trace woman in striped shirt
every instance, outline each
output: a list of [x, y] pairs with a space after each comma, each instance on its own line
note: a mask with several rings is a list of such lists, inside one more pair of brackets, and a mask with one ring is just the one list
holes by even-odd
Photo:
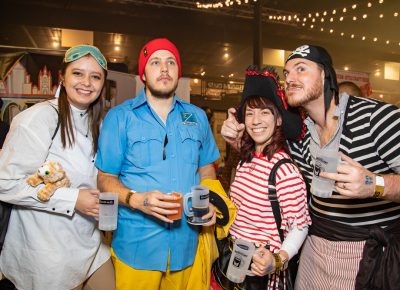
[[[291, 258], [296, 255], [308, 232], [308, 227], [311, 223], [308, 211], [305, 183], [297, 167], [291, 162], [279, 166], [276, 172], [276, 191], [281, 213], [281, 227], [285, 237], [282, 243], [268, 195], [270, 189], [269, 180], [271, 170], [277, 162], [283, 159], [290, 159], [285, 139], [296, 139], [300, 136], [302, 131], [300, 114], [288, 110], [283, 93], [279, 85], [277, 77], [274, 72], [265, 71], [259, 72], [250, 67], [246, 74], [245, 85], [237, 116], [239, 122], [245, 124], [245, 132], [241, 140], [240, 162], [237, 167], [235, 178], [230, 189], [230, 196], [238, 209], [236, 218], [230, 229], [230, 238], [234, 240], [239, 238], [255, 243], [257, 249], [252, 261], [251, 270], [255, 276], [247, 276], [242, 285], [230, 285], [245, 289], [279, 289], [279, 272], [284, 269]], [[235, 112], [231, 108], [230, 115]]]

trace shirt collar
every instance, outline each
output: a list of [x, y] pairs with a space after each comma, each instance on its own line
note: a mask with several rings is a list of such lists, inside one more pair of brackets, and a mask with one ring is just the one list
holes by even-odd
[[[132, 99], [131, 108], [134, 109], [135, 109], [141, 106], [146, 103], [147, 103], [147, 98], [145, 92], [145, 88], [142, 88], [135, 98]], [[174, 94], [172, 108], [174, 108], [176, 103], [181, 104], [182, 104], [183, 101]]]
[[258, 153], [257, 151], [254, 151], [253, 154], [254, 157], [261, 158], [265, 157], [263, 153], [263, 152]]
[[[342, 93], [339, 97], [339, 103], [340, 104], [336, 105], [334, 112], [334, 116], [339, 118], [340, 122], [342, 119], [346, 109], [349, 97], [349, 95], [345, 93]], [[305, 123], [307, 126], [309, 128], [314, 125], [314, 121], [308, 116], [305, 120]]]

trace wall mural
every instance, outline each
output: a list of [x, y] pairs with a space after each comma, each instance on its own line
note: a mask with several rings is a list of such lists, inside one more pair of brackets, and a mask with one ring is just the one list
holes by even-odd
[[63, 58], [59, 56], [24, 52], [22, 53], [0, 54], [0, 97], [3, 101], [3, 106], [0, 112], [0, 118], [5, 122], [9, 124], [15, 115], [36, 103], [53, 97], [57, 89], [60, 79], [60, 72], [59, 68]]

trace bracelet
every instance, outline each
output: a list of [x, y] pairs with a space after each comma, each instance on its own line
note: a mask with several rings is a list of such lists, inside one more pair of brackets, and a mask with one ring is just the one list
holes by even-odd
[[278, 254], [280, 253], [273, 253], [273, 255], [275, 262], [275, 272], [278, 273], [282, 270], [283, 266], [282, 260], [280, 255]]
[[131, 190], [130, 190], [126, 196], [125, 201], [126, 204], [128, 204], [126, 205], [130, 207], [130, 203], [129, 203], [131, 198], [134, 193], [136, 193], [135, 191]]

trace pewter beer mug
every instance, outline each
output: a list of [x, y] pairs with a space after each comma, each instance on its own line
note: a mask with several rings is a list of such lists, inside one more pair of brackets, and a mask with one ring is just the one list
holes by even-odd
[[311, 186], [311, 193], [316, 196], [326, 198], [332, 197], [333, 188], [334, 188], [335, 181], [330, 179], [324, 178], [319, 176], [320, 172], [324, 171], [325, 172], [336, 173], [338, 164], [340, 159], [340, 156], [338, 150], [324, 149], [320, 149], [317, 154], [314, 166], [314, 170], [313, 175]]
[[[197, 185], [191, 188], [191, 192], [184, 196], [183, 204], [183, 208], [185, 213], [188, 218], [188, 223], [197, 225], [203, 224], [208, 222], [210, 220], [203, 220], [202, 217], [209, 212], [209, 189], [207, 186]], [[189, 208], [189, 199], [191, 199], [191, 208]]]

